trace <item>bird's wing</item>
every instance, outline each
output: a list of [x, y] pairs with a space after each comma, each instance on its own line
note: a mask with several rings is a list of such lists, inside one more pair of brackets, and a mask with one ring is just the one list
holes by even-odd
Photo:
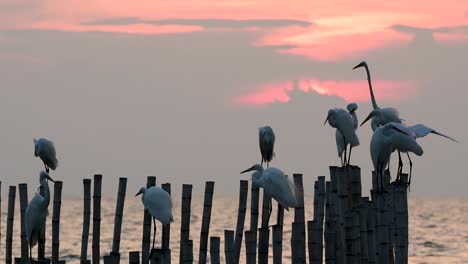
[[341, 158], [345, 148], [345, 144], [343, 136], [337, 128], [336, 131], [335, 135], [337, 148], [338, 156]]
[[359, 140], [356, 134], [352, 117], [348, 112], [342, 109], [339, 110], [341, 111], [337, 111], [336, 120], [336, 125], [337, 129], [341, 132], [342, 135], [344, 135], [349, 144], [353, 146], [358, 146], [359, 144]]
[[431, 128], [421, 124], [418, 124], [416, 125], [408, 127], [414, 132], [416, 138], [423, 137], [431, 133], [444, 137], [451, 140], [455, 142], [457, 142], [456, 140], [451, 137], [436, 131], [435, 130]]
[[271, 129], [267, 129], [263, 128], [259, 130], [259, 144], [261, 153], [264, 160], [269, 162], [273, 158], [274, 152], [275, 135]]
[[403, 124], [394, 122], [389, 123], [391, 126], [401, 133], [408, 135], [414, 138], [416, 138], [417, 137], [415, 132], [409, 127]]
[[294, 188], [294, 184], [287, 179], [283, 172], [279, 170], [274, 168], [269, 169], [265, 170], [263, 176], [265, 180], [264, 185], [264, 189], [268, 194], [285, 208], [292, 207], [296, 204], [296, 199], [295, 195], [296, 193]]
[[46, 163], [52, 170], [56, 169], [58, 165], [58, 161], [56, 157], [56, 152], [54, 144], [52, 141], [44, 139], [42, 143], [41, 141], [40, 148], [40, 150], [38, 154], [40, 156], [44, 163]]
[[387, 123], [394, 122], [401, 123], [403, 119], [400, 118], [398, 110], [394, 108], [382, 108], [381, 111], [383, 115], [383, 121], [384, 123], [379, 125], [384, 125]]
[[151, 215], [163, 223], [166, 224], [172, 221], [172, 201], [170, 195], [165, 191], [160, 188], [153, 188], [153, 187], [146, 190], [144, 198], [144, 204], [145, 208], [149, 211]]

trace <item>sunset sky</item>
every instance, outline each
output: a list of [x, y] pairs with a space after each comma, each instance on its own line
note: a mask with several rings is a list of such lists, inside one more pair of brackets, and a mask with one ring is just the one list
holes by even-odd
[[[414, 158], [414, 184], [411, 195], [424, 196], [466, 196], [467, 177], [464, 162], [468, 124], [464, 106], [468, 92], [468, 2], [451, 0], [441, 2], [415, 1], [302, 1], [245, 1], [201, 0], [197, 1], [111, 0], [77, 1], [37, 0], [33, 1], [0, 0], [0, 119], [2, 128], [0, 155], [4, 186], [25, 182], [36, 185], [41, 164], [33, 155], [32, 137], [46, 137], [56, 142], [60, 164], [53, 176], [64, 181], [65, 193], [77, 196], [81, 191], [81, 178], [97, 173], [104, 173], [105, 193], [114, 195], [119, 176], [128, 176], [130, 192], [145, 182], [145, 175], [161, 176], [159, 183], [171, 181], [177, 191], [182, 183], [194, 183], [196, 188], [202, 188], [204, 180], [216, 180], [218, 193], [235, 194], [239, 179], [247, 179], [246, 175], [239, 176], [240, 171], [260, 161], [257, 128], [269, 123], [277, 134], [276, 159], [271, 163], [288, 173], [303, 172], [311, 193], [316, 176], [328, 174], [328, 165], [338, 165], [333, 129], [322, 125], [328, 109], [356, 101], [359, 105], [358, 114], [361, 121], [370, 111], [370, 98], [364, 69], [351, 70], [363, 59], [369, 63], [378, 104], [397, 108], [408, 124], [422, 123], [458, 139], [458, 144], [433, 135], [418, 140], [425, 150], [424, 156]], [[366, 125], [358, 130], [361, 141], [352, 160], [363, 169], [364, 189], [368, 189], [371, 166], [369, 151], [371, 128]]]

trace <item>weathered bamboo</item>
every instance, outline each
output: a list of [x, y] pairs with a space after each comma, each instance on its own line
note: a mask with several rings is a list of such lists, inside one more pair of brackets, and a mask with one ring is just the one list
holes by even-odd
[[189, 264], [193, 263], [193, 241], [188, 239], [184, 241], [183, 246], [183, 262], [181, 262], [185, 264]]
[[140, 264], [140, 258], [139, 253], [141, 252], [137, 251], [131, 251], [133, 252], [129, 252], [129, 264]]
[[335, 179], [334, 180], [332, 176], [332, 181], [335, 180], [336, 182], [337, 191], [336, 208], [337, 233], [336, 238], [336, 259], [338, 264], [346, 263], [346, 253], [347, 255], [346, 244], [345, 213], [348, 209], [349, 205], [348, 194], [348, 171], [346, 171], [346, 168], [338, 167], [330, 167], [331, 173], [335, 175]]
[[304, 194], [303, 181], [302, 174], [297, 174], [293, 174], [294, 183], [296, 187], [296, 195], [297, 203], [294, 209], [294, 223], [296, 223], [298, 228], [299, 228], [298, 232], [299, 237], [297, 237], [298, 240], [297, 243], [298, 248], [297, 252], [301, 256], [297, 256], [299, 260], [304, 262], [299, 263], [305, 263], [306, 259], [306, 247], [305, 243], [306, 239], [305, 234], [305, 225], [304, 202]]
[[234, 243], [234, 262], [235, 264], [239, 263], [242, 242], [244, 230], [245, 218], [246, 211], [247, 205], [248, 185], [248, 181], [246, 180], [241, 180], [240, 182], [239, 195], [239, 201], [237, 221], [235, 236]]
[[318, 241], [316, 240], [317, 236], [317, 230], [316, 230], [318, 225], [315, 219], [312, 221], [308, 221], [307, 224], [307, 233], [308, 235], [307, 240], [307, 244], [309, 255], [309, 263], [319, 263], [317, 259], [318, 257], [319, 252], [317, 252], [318, 246]]
[[[171, 259], [170, 240], [170, 228], [171, 224], [170, 223], [162, 226], [162, 246], [164, 263], [166, 264], [170, 264], [171, 263]], [[162, 184], [162, 189], [166, 191], [167, 193], [171, 194], [171, 184], [169, 183], [166, 183]]]
[[[250, 262], [255, 264], [257, 252], [257, 231], [258, 227], [259, 205], [259, 187], [252, 184], [251, 189], [251, 198], [250, 209], [251, 213], [250, 218], [250, 229], [251, 233], [249, 233], [250, 237], [250, 241], [251, 245], [255, 245], [250, 248], [248, 247], [247, 246], [246, 250], [251, 250], [250, 252], [254, 257], [254, 262]], [[249, 257], [247, 255], [247, 261], [249, 261]]]
[[163, 257], [163, 253], [161, 249], [156, 248], [152, 250], [152, 255], [150, 261], [151, 264], [158, 264], [165, 263]]
[[304, 241], [303, 236], [305, 235], [302, 231], [302, 223], [298, 223], [294, 222], [292, 224], [291, 245], [291, 253], [292, 263], [306, 263], [306, 259], [305, 254]]
[[325, 176], [319, 176], [317, 181], [315, 181], [314, 186], [314, 219], [313, 223], [308, 223], [309, 237], [308, 248], [309, 246], [309, 259], [310, 263], [323, 263], [323, 226], [324, 220], [325, 198]]
[[81, 250], [80, 263], [83, 264], [87, 264], [90, 262], [87, 258], [88, 241], [89, 237], [90, 219], [91, 196], [90, 191], [91, 193], [91, 179], [83, 179], [84, 196], [83, 201], [83, 212], [84, 210], [83, 217], [82, 242]]
[[54, 184], [54, 197], [53, 204], [52, 227], [52, 259], [51, 259], [53, 264], [58, 263], [59, 263], [59, 257], [60, 235], [60, 221], [61, 205], [62, 189], [62, 185], [63, 185], [62, 181], [55, 181]]
[[401, 263], [405, 264], [408, 263], [408, 209], [407, 190], [406, 183], [407, 185], [408, 175], [402, 173], [401, 178], [402, 183], [395, 186], [395, 245], [395, 263]]
[[20, 228], [21, 248], [21, 260], [24, 261], [28, 259], [28, 244], [26, 236], [25, 217], [25, 213], [28, 203], [28, 192], [27, 185], [26, 183], [22, 183], [18, 185], [19, 189], [20, 209], [20, 220], [21, 224]]
[[256, 234], [257, 230], [253, 230], [249, 230], [244, 232], [245, 238], [246, 258], [246, 264], [255, 264], [256, 262]]
[[349, 192], [349, 194], [348, 192], [350, 204], [349, 202], [349, 208], [353, 208], [358, 206], [361, 204], [362, 200], [362, 194], [361, 175], [361, 171], [359, 167], [357, 166], [349, 166], [345, 168], [347, 169], [349, 178], [347, 183]]
[[361, 248], [360, 239], [360, 230], [359, 215], [359, 211], [352, 209], [345, 213], [346, 247], [347, 247], [346, 254], [346, 262], [352, 264], [359, 264], [361, 259], [360, 254], [360, 246]]
[[[151, 232], [152, 218], [150, 214], [147, 210], [144, 210], [143, 223], [142, 240], [141, 261], [142, 264], [148, 264], [149, 262], [150, 247], [151, 241]], [[156, 177], [154, 176], [147, 176], [147, 181], [146, 188], [149, 188], [156, 185]]]
[[[276, 225], [283, 226], [284, 218], [284, 209], [278, 202], [277, 209], [277, 221]], [[285, 175], [286, 178], [288, 178], [288, 175]]]
[[181, 250], [179, 259], [181, 263], [182, 261], [183, 263], [184, 249], [184, 243], [189, 240], [190, 226], [191, 205], [192, 191], [192, 185], [187, 184], [183, 184], [182, 193], [181, 220], [180, 243], [180, 250]]
[[[38, 260], [44, 260], [45, 258], [45, 247], [46, 239], [45, 235], [46, 231], [46, 226], [45, 221], [44, 223], [41, 230], [42, 232], [39, 233], [38, 242]], [[45, 195], [45, 189], [41, 186], [40, 185], [39, 190], [40, 195], [44, 197]]]
[[232, 230], [225, 230], [224, 233], [224, 237], [225, 239], [224, 244], [225, 260], [226, 264], [233, 264], [234, 262], [234, 231]]
[[274, 225], [272, 229], [273, 229], [273, 263], [276, 264], [281, 264], [282, 262], [282, 247], [283, 233], [283, 229], [281, 225]]
[[94, 179], [93, 202], [93, 229], [92, 252], [92, 264], [99, 264], [100, 254], [100, 232], [101, 210], [101, 199], [102, 179], [102, 175], [96, 174], [98, 175], [94, 175]]
[[[367, 234], [368, 250], [368, 254], [369, 264], [373, 264], [377, 263], [377, 228], [376, 224], [377, 216], [376, 204], [375, 201], [371, 201], [373, 202], [368, 202], [367, 222], [368, 236]], [[374, 191], [371, 191], [371, 195], [373, 196]]]
[[210, 237], [210, 256], [211, 264], [220, 264], [220, 238], [218, 237]]
[[110, 254], [114, 263], [115, 264], [120, 263], [120, 244], [121, 230], [123, 218], [123, 214], [126, 192], [127, 178], [123, 177], [119, 177], [119, 183], [117, 201], [115, 213], [114, 226], [113, 239], [112, 246], [112, 250]]
[[389, 244], [388, 237], [389, 239], [387, 220], [385, 217], [386, 215], [386, 209], [384, 197], [382, 194], [377, 194], [376, 197], [377, 221], [377, 241], [378, 245], [377, 250], [377, 263], [382, 264], [388, 264], [390, 256], [389, 255]]
[[212, 203], [214, 188], [214, 182], [208, 181], [205, 185], [204, 205], [203, 210], [203, 216], [202, 221], [200, 238], [199, 257], [199, 264], [206, 264], [209, 232], [210, 221], [211, 217]]
[[359, 210], [360, 232], [360, 241], [361, 245], [360, 248], [361, 258], [360, 263], [366, 264], [369, 262], [368, 243], [368, 225], [367, 221], [368, 217], [368, 206], [369, 198], [367, 197], [363, 197], [360, 205], [358, 210]]
[[328, 264], [335, 264], [336, 260], [336, 252], [335, 248], [336, 240], [336, 230], [335, 209], [333, 196], [332, 189], [332, 185], [330, 181], [326, 181], [326, 206], [325, 229], [324, 233], [325, 245], [325, 262]]
[[105, 255], [104, 257], [103, 255], [103, 260], [104, 264], [113, 264], [113, 261], [112, 256]]
[[270, 195], [263, 191], [262, 208], [262, 216], [261, 227], [258, 231], [258, 263], [268, 263], [269, 240], [269, 221], [270, 209], [272, 205], [272, 200]]
[[12, 250], [13, 234], [14, 214], [15, 204], [16, 190], [16, 186], [9, 186], [8, 205], [7, 217], [6, 238], [6, 242], [5, 263], [7, 264], [11, 264], [12, 262]]

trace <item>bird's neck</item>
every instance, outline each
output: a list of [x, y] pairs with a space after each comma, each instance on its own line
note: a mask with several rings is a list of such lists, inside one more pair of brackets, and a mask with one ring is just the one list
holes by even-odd
[[45, 180], [41, 182], [41, 186], [40, 191], [41, 196], [44, 198], [42, 204], [43, 207], [48, 207], [48, 206], [50, 202], [50, 191], [49, 186], [47, 180]]
[[375, 97], [373, 91], [372, 85], [370, 72], [367, 66], [365, 68], [367, 76], [368, 84], [370, 91], [371, 99], [373, 107], [373, 109], [377, 109], [379, 108], [376, 102]]

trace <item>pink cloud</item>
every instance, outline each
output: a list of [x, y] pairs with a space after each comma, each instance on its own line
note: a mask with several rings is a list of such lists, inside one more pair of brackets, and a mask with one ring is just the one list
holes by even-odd
[[437, 41], [442, 43], [447, 44], [462, 42], [468, 42], [468, 32], [464, 32], [460, 31], [459, 32], [455, 31], [454, 32], [442, 33], [435, 33], [433, 34], [433, 38]]
[[[270, 84], [266, 84], [255, 87], [251, 93], [235, 98], [234, 102], [241, 105], [266, 105], [277, 102], [282, 103], [286, 103], [290, 101], [289, 93], [295, 90], [305, 92], [314, 92], [326, 96], [337, 96], [348, 102], [363, 102], [370, 101], [369, 91], [367, 81], [320, 81], [313, 79], [300, 79], [295, 86], [293, 81], [288, 81]], [[403, 81], [375, 80], [373, 83], [374, 92], [379, 101], [392, 100], [402, 100], [414, 97], [417, 93], [418, 89], [418, 84], [413, 81]]]

